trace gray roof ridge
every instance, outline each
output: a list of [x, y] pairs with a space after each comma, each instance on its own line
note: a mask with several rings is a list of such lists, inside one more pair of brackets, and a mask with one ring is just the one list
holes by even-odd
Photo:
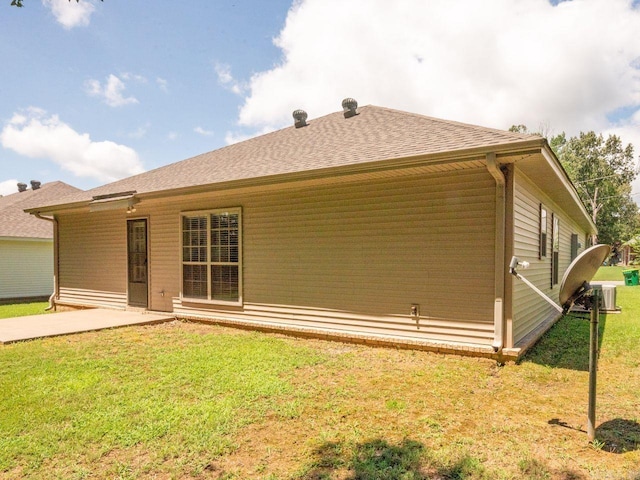
[[77, 188], [58, 180], [53, 181], [42, 184], [37, 190], [29, 189], [22, 192], [17, 191], [8, 195], [0, 197], [0, 211], [7, 208], [18, 205], [22, 203], [28, 202], [36, 196], [48, 191], [57, 186], [63, 185], [72, 188]]
[[23, 192], [16, 192], [0, 199], [0, 237], [43, 239], [52, 239], [53, 231], [50, 223], [36, 218], [24, 211], [42, 202], [58, 201], [71, 193], [76, 193], [82, 190], [60, 181], [53, 181], [42, 184], [37, 190], [30, 189]]
[[472, 129], [490, 133], [496, 133], [514, 137], [514, 140], [532, 140], [538, 138], [542, 139], [545, 138], [537, 134], [527, 134], [491, 127], [487, 127], [480, 125], [471, 123], [463, 122], [412, 112], [387, 107], [372, 105], [367, 105], [359, 108], [364, 108], [371, 107], [396, 113], [402, 115], [411, 116], [429, 120], [435, 123], [461, 127], [468, 129]]

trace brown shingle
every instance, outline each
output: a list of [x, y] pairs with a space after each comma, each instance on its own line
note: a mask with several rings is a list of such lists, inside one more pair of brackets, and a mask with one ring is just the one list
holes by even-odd
[[45, 184], [36, 190], [29, 190], [22, 192], [17, 192], [8, 196], [0, 197], [0, 237], [31, 238], [53, 238], [53, 229], [51, 223], [24, 212], [25, 209], [30, 208], [46, 203], [51, 203], [57, 201], [61, 198], [81, 191], [63, 182], [57, 181]]
[[[376, 106], [366, 106], [359, 109], [359, 115], [347, 119], [339, 112], [309, 120], [307, 126], [301, 128], [289, 127], [239, 143], [231, 145], [176, 163], [62, 199], [60, 205], [92, 200], [92, 196], [135, 190], [138, 194], [252, 179], [270, 176], [312, 171], [335, 167], [343, 167], [377, 161], [513, 143], [531, 140], [531, 136], [438, 119]], [[57, 204], [41, 204], [47, 206]]]

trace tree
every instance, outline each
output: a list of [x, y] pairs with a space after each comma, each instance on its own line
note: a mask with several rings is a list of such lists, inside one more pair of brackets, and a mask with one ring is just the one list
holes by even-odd
[[530, 133], [527, 128], [526, 125], [520, 124], [518, 125], [512, 125], [509, 129], [510, 132], [526, 134]]
[[538, 130], [535, 132], [530, 131], [526, 125], [522, 124], [516, 125], [512, 125], [509, 129], [510, 132], [532, 135], [536, 135], [541, 136], [547, 138], [551, 137], [552, 130], [548, 122], [541, 122], [538, 127]]
[[614, 134], [605, 139], [601, 134], [590, 131], [567, 139], [564, 132], [550, 139], [550, 144], [572, 181], [598, 229], [598, 242], [610, 244], [630, 239], [636, 234], [640, 225], [638, 207], [631, 197], [631, 184], [637, 175], [632, 145], [623, 146], [621, 139]]

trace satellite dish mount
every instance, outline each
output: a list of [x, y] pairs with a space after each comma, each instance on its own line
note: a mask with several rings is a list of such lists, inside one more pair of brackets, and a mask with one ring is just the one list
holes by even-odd
[[599, 244], [588, 248], [572, 261], [565, 273], [561, 283], [559, 295], [559, 305], [552, 299], [519, 273], [516, 268], [528, 269], [529, 263], [525, 261], [521, 261], [516, 257], [512, 257], [509, 267], [509, 272], [527, 285], [564, 316], [568, 313], [576, 301], [592, 292], [590, 324], [589, 375], [589, 392], [588, 425], [587, 431], [589, 441], [593, 442], [595, 438], [596, 379], [598, 348], [598, 327], [600, 302], [599, 291], [591, 287], [590, 282], [598, 269], [609, 256], [611, 250], [609, 246]]

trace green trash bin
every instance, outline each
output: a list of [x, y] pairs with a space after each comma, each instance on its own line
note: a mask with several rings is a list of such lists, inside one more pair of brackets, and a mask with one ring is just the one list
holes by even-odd
[[628, 286], [635, 286], [639, 285], [639, 270], [635, 269], [631, 269], [633, 270], [624, 270], [623, 273], [625, 281], [625, 285]]

